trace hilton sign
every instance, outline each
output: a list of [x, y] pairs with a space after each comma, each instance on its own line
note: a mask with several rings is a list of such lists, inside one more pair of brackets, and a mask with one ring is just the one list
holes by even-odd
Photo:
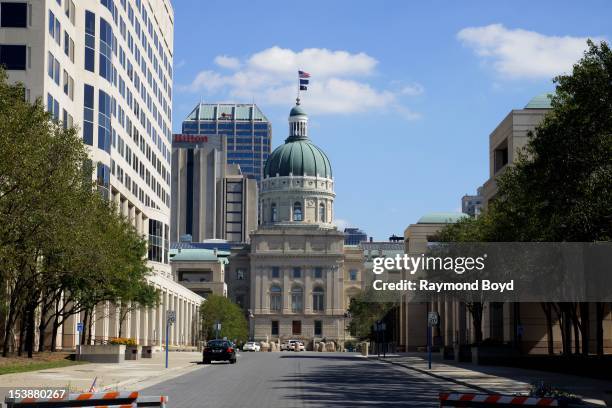
[[173, 143], [184, 143], [193, 144], [208, 143], [208, 136], [200, 135], [175, 134], [173, 136]]

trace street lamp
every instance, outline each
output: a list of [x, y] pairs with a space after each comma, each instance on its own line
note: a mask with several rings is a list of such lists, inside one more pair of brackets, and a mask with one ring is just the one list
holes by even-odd
[[351, 318], [351, 313], [348, 311], [347, 310], [344, 314], [344, 336], [343, 349], [346, 350], [346, 345], [345, 347], [346, 341], [346, 328], [347, 330], [346, 324], [346, 320], [347, 318]]
[[253, 323], [254, 315], [252, 309], [248, 309], [249, 325], [249, 336], [251, 341], [254, 341], [254, 330]]

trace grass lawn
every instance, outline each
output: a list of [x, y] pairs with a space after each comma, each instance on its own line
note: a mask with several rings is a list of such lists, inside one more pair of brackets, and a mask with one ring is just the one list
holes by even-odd
[[74, 361], [70, 359], [70, 353], [64, 353], [58, 352], [54, 353], [46, 352], [44, 353], [35, 353], [32, 359], [28, 359], [27, 357], [10, 356], [5, 358], [0, 357], [0, 375], [7, 374], [34, 371], [68, 366], [78, 364], [86, 364], [86, 362]]

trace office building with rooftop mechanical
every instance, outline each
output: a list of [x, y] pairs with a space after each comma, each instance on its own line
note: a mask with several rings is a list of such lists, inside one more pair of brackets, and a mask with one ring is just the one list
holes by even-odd
[[247, 177], [256, 179], [259, 183], [263, 178], [264, 165], [271, 152], [272, 130], [271, 124], [256, 104], [221, 104], [199, 103], [182, 123], [182, 135], [202, 135], [211, 136], [218, 135], [225, 138], [227, 163], [239, 165], [242, 173]]

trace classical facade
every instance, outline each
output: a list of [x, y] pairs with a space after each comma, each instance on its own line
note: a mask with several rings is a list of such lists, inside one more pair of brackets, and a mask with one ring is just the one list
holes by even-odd
[[308, 117], [298, 101], [289, 115], [289, 136], [284, 143], [273, 152], [266, 163], [260, 193], [260, 224], [258, 229], [251, 234], [250, 269], [250, 284], [251, 326], [253, 337], [258, 340], [281, 340], [291, 338], [304, 339], [307, 345], [318, 339], [336, 340], [340, 343], [347, 338], [345, 313], [352, 293], [361, 288], [361, 252], [355, 249], [354, 254], [344, 247], [344, 234], [334, 226], [334, 182], [330, 162], [325, 153], [311, 142], [308, 136]]

